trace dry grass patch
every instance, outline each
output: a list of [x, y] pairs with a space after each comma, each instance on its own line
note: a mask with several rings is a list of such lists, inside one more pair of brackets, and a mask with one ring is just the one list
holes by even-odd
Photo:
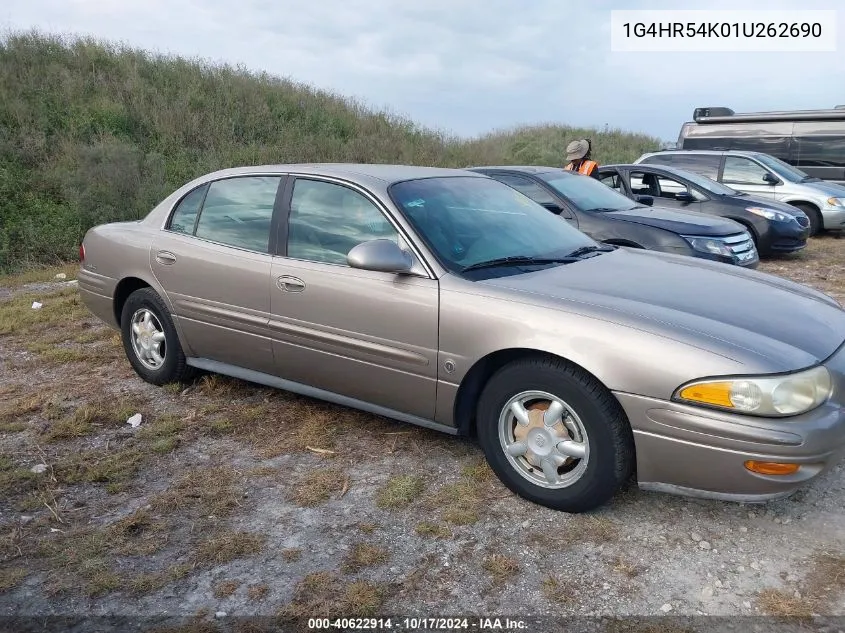
[[80, 590], [91, 598], [115, 591], [123, 586], [123, 579], [113, 571], [110, 560], [113, 556], [108, 535], [104, 531], [94, 530], [88, 530], [67, 535], [43, 545], [40, 553], [48, 562], [50, 571], [45, 589], [48, 595], [58, 593]]
[[151, 505], [155, 511], [167, 514], [190, 512], [195, 516], [209, 516], [222, 517], [231, 515], [240, 504], [244, 492], [235, 488], [236, 472], [227, 466], [195, 469], [189, 472], [176, 484], [151, 500]]
[[213, 591], [214, 597], [220, 599], [227, 598], [233, 595], [241, 585], [241, 583], [237, 581], [224, 581], [219, 583], [214, 587]]
[[[41, 266], [28, 269], [24, 271], [12, 274], [7, 274], [0, 276], [0, 288], [18, 289], [25, 285], [38, 283], [65, 282], [76, 279], [79, 271], [79, 264], [68, 264], [64, 265], [47, 267]], [[56, 279], [57, 274], [64, 274], [66, 279]]]
[[543, 594], [549, 601], [563, 604], [570, 603], [576, 593], [570, 585], [563, 579], [550, 575], [543, 580], [541, 584], [541, 590]]
[[293, 562], [298, 561], [301, 557], [302, 552], [301, 548], [286, 548], [281, 551], [282, 558], [287, 562]]
[[415, 531], [418, 535], [426, 537], [446, 539], [452, 537], [452, 531], [445, 525], [427, 522], [420, 522], [415, 527]]
[[363, 543], [357, 543], [352, 548], [342, 563], [341, 569], [345, 574], [354, 573], [364, 568], [379, 565], [385, 563], [389, 558], [389, 552], [385, 549], [371, 544]]
[[633, 578], [639, 575], [642, 571], [640, 567], [634, 564], [628, 562], [621, 557], [617, 557], [613, 563], [613, 571], [629, 578]]
[[10, 499], [24, 495], [36, 488], [39, 476], [32, 472], [27, 468], [17, 466], [10, 457], [0, 456], [0, 497], [6, 499]]
[[358, 529], [366, 534], [371, 534], [381, 526], [374, 522], [363, 522], [358, 524]]
[[5, 567], [0, 569], [0, 593], [7, 591], [20, 585], [27, 576], [29, 572], [25, 569], [20, 567]]
[[309, 617], [363, 617], [376, 615], [384, 602], [387, 593], [382, 586], [364, 581], [346, 582], [334, 572], [318, 572], [307, 576], [297, 583], [292, 601], [277, 613], [282, 619]]
[[796, 598], [793, 593], [771, 588], [760, 591], [756, 601], [757, 606], [766, 614], [783, 617], [798, 618], [809, 618], [818, 606], [817, 602], [813, 599], [809, 597]]
[[303, 507], [311, 507], [319, 505], [328, 501], [332, 494], [341, 492], [347, 480], [344, 472], [340, 469], [331, 468], [315, 471], [300, 480], [294, 487], [289, 499], [296, 504]]
[[148, 454], [130, 440], [125, 447], [113, 449], [95, 450], [72, 454], [54, 465], [55, 475], [58, 482], [72, 485], [82, 483], [98, 483], [105, 484], [107, 493], [116, 494], [123, 491], [127, 488], [148, 459]]
[[501, 554], [494, 554], [484, 559], [482, 566], [489, 574], [494, 585], [498, 587], [502, 585], [509, 579], [514, 576], [519, 572], [520, 568], [518, 560]]
[[475, 523], [480, 519], [483, 499], [480, 494], [478, 482], [470, 480], [463, 480], [456, 483], [445, 485], [426, 499], [425, 505], [432, 510], [442, 509], [442, 518], [448, 523], [455, 525], [470, 525]]
[[196, 549], [192, 557], [193, 561], [198, 565], [205, 566], [221, 565], [240, 558], [248, 557], [261, 552], [267, 538], [262, 534], [240, 531], [223, 531], [201, 542]]
[[193, 568], [189, 565], [174, 565], [163, 571], [138, 575], [129, 579], [128, 584], [129, 591], [133, 594], [138, 595], [143, 595], [153, 593], [161, 589], [171, 583], [181, 579], [188, 575]]
[[556, 531], [534, 531], [528, 534], [527, 539], [528, 543], [556, 549], [567, 549], [582, 543], [590, 543], [596, 545], [600, 545], [616, 541], [619, 536], [619, 527], [615, 522], [606, 518], [579, 514], [568, 516], [566, 522], [556, 527]]
[[247, 596], [250, 601], [258, 601], [262, 600], [266, 597], [269, 592], [269, 585], [261, 583], [263, 584], [256, 584], [248, 586], [247, 591]]
[[418, 477], [406, 475], [392, 477], [379, 491], [377, 495], [377, 506], [384, 509], [398, 509], [406, 507], [421, 495], [425, 486], [423, 480]]
[[[0, 335], [12, 334], [21, 335], [44, 331], [56, 327], [68, 329], [70, 323], [76, 327], [83, 316], [88, 312], [81, 300], [76, 287], [66, 287], [59, 290], [42, 293], [24, 293], [0, 303]], [[42, 303], [41, 309], [33, 309], [32, 305], [36, 301]]]
[[119, 428], [125, 424], [128, 418], [137, 413], [142, 412], [147, 405], [141, 398], [131, 397], [102, 398], [90, 403], [83, 404], [78, 407], [70, 414], [53, 421], [43, 436], [45, 441], [50, 442], [69, 440], [88, 435], [103, 428]]
[[129, 556], [149, 556], [163, 549], [167, 544], [170, 531], [166, 521], [152, 517], [146, 509], [140, 509], [132, 514], [117, 521], [107, 528], [107, 533], [112, 550], [117, 554]]

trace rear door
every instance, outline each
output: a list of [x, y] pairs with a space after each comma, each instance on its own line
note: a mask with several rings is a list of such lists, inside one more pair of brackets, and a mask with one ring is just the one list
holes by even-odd
[[439, 301], [439, 283], [420, 266], [419, 276], [353, 269], [346, 262], [347, 253], [356, 245], [372, 239], [391, 239], [404, 247], [408, 244], [377, 199], [355, 185], [308, 176], [294, 179], [285, 206], [289, 214], [284, 247], [272, 261], [271, 316], [270, 322], [277, 374], [289, 380], [426, 419], [435, 418]]
[[191, 355], [264, 372], [274, 369], [268, 327], [270, 310], [271, 250], [275, 216], [282, 175], [261, 175], [221, 179], [193, 190], [177, 204], [165, 230], [161, 232], [150, 253], [151, 269], [167, 294]]

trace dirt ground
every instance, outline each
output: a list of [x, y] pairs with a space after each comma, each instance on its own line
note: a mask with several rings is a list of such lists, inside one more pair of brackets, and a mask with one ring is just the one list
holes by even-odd
[[[686, 499], [630, 489], [591, 515], [567, 515], [536, 506], [511, 495], [492, 475], [475, 443], [218, 376], [206, 376], [191, 384], [158, 388], [142, 382], [129, 367], [115, 332], [95, 321], [80, 302], [70, 267], [0, 280], [0, 616], [92, 614], [197, 616], [189, 630], [213, 630], [213, 623], [240, 616], [365, 615], [373, 614], [542, 616], [711, 615], [845, 616], [845, 467], [840, 466], [791, 498], [761, 506]], [[759, 269], [817, 287], [845, 303], [845, 240], [821, 236], [798, 255], [763, 263]], [[142, 425], [132, 429], [126, 419], [140, 412]]]

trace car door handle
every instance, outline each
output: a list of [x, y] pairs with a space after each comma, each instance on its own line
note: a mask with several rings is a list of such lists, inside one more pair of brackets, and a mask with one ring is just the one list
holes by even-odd
[[162, 264], [166, 265], [170, 265], [175, 263], [177, 258], [174, 254], [168, 251], [159, 251], [156, 255], [156, 261]]
[[291, 276], [281, 276], [277, 278], [277, 285], [282, 291], [289, 292], [302, 292], [305, 288], [305, 284], [301, 279]]

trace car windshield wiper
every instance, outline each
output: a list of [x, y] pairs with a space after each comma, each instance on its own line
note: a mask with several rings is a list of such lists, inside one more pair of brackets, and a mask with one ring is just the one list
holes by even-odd
[[623, 209], [606, 207], [599, 207], [588, 209], [586, 211], [593, 212], [611, 212], [627, 210], [631, 210], [638, 207], [635, 206], [627, 209]]
[[582, 257], [588, 254], [602, 252], [608, 252], [614, 250], [614, 247], [607, 245], [602, 246], [592, 245], [582, 246], [567, 254], [567, 257], [577, 259]]
[[469, 265], [461, 269], [461, 272], [504, 266], [535, 265], [541, 265], [559, 263], [570, 263], [578, 261], [579, 257], [572, 256], [549, 258], [541, 258], [525, 256], [511, 256], [482, 261]]
[[808, 175], [808, 176], [803, 177], [799, 182], [803, 183], [806, 182], [817, 182], [821, 180], [821, 179], [817, 177], [813, 177]]

